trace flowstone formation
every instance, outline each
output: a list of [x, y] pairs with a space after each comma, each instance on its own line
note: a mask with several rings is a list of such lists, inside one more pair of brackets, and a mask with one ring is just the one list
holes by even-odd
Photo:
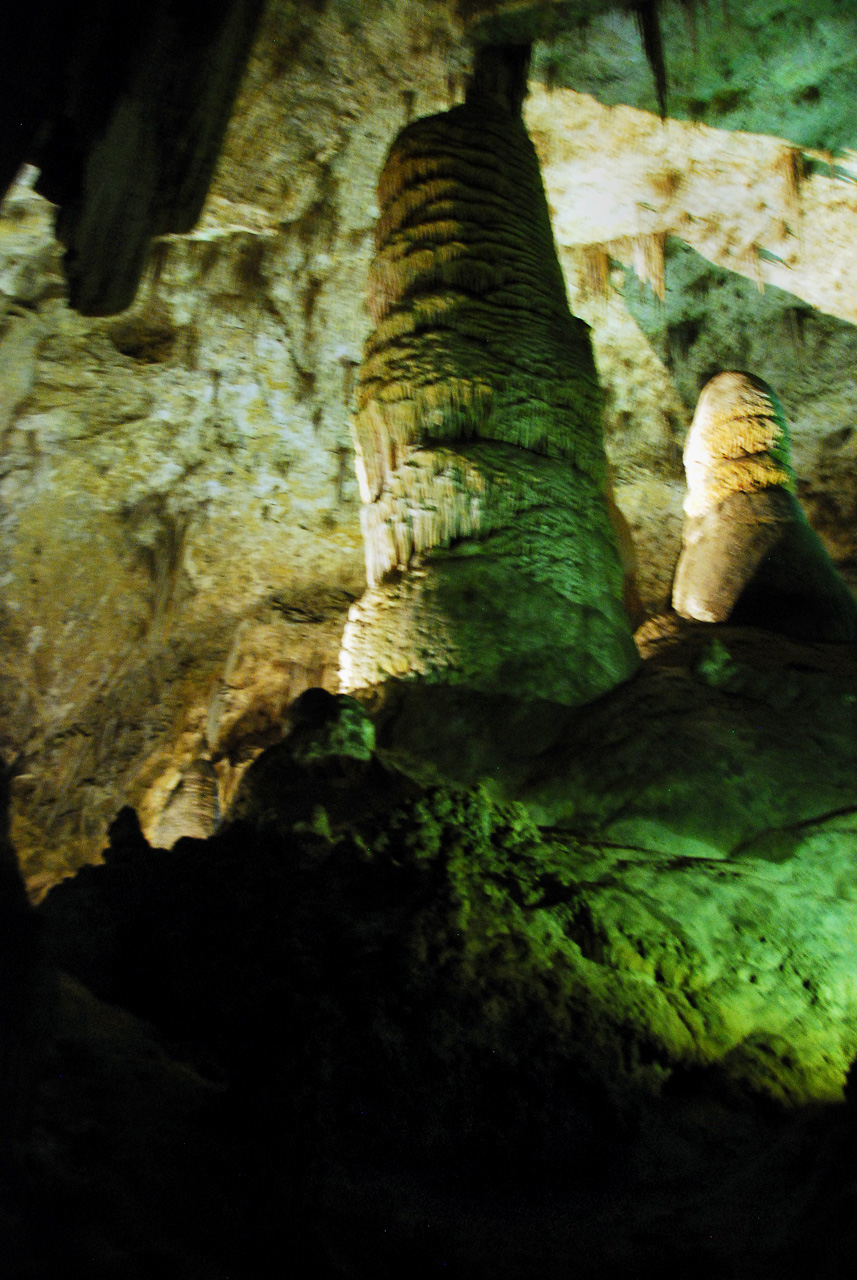
[[802, 511], [795, 495], [795, 478], [790, 464], [788, 430], [782, 408], [773, 390], [762, 380], [745, 373], [724, 372], [710, 381], [701, 394], [684, 453], [688, 483], [683, 548], [676, 571], [672, 602], [678, 613], [694, 620], [763, 627], [798, 639], [831, 642], [852, 642], [857, 636], [857, 605]]
[[369, 590], [350, 612], [341, 659], [343, 688], [362, 690], [402, 676], [579, 705], [630, 676], [637, 660], [623, 603], [622, 569], [606, 503], [607, 472], [601, 432], [601, 399], [587, 328], [569, 312], [536, 155], [520, 117], [525, 50], [481, 53], [464, 105], [409, 125], [394, 142], [380, 181], [377, 250], [370, 277], [370, 306], [375, 326], [361, 366], [355, 430]]
[[[656, 1264], [680, 1275], [705, 1258], [711, 1275], [827, 1275], [804, 1265], [826, 1195], [816, 1182], [851, 1111], [841, 1105], [857, 1043], [854, 744], [857, 739], [857, 666], [847, 649], [813, 671], [814, 649], [752, 632], [678, 624], [673, 634], [648, 635], [651, 656], [639, 674], [587, 709], [566, 709], [556, 744], [530, 761], [529, 807], [499, 802], [485, 788], [429, 783], [374, 743], [373, 727], [357, 700], [310, 689], [295, 704], [290, 733], [251, 764], [220, 830], [209, 840], [181, 839], [170, 852], [149, 847], [131, 809], [114, 821], [104, 859], [52, 889], [38, 911], [53, 959], [93, 992], [70, 1041], [60, 1039], [41, 1112], [55, 1166], [28, 1169], [29, 1186], [72, 1186], [81, 1156], [63, 1126], [81, 1091], [91, 1091], [86, 1170], [106, 1177], [107, 1201], [88, 1196], [79, 1234], [25, 1237], [23, 1247], [53, 1277], [96, 1238], [111, 1257], [148, 1259], [134, 1214], [114, 1212], [123, 1195], [150, 1216], [163, 1255], [205, 1259], [175, 1274], [258, 1280], [289, 1245], [316, 1259], [318, 1274], [399, 1276], [425, 1263], [479, 1277], [567, 1277], [571, 1256], [590, 1280]], [[180, 1145], [188, 1190], [177, 1225], [156, 1197], [154, 1170], [172, 1143]], [[120, 1112], [105, 1053], [119, 1014], [96, 1000], [121, 1006], [127, 1020], [120, 1055], [136, 1104]], [[669, 807], [721, 826], [729, 851], [669, 831]], [[854, 1188], [853, 1155], [843, 1151], [841, 1173], [822, 1182]], [[784, 1192], [804, 1198], [809, 1218], [781, 1212]], [[142, 1088], [164, 1133], [140, 1123]], [[848, 1247], [840, 1225], [826, 1238], [831, 1259]], [[185, 1066], [171, 1068], [147, 1024]], [[731, 790], [739, 791], [725, 824], [720, 813]], [[627, 820], [638, 808], [649, 821], [632, 831]], [[536, 799], [553, 827], [535, 825]]]
[[181, 837], [205, 838], [213, 832], [220, 817], [217, 773], [209, 759], [201, 758], [192, 761], [183, 771], [168, 797], [155, 827], [154, 842], [157, 846], [169, 848]]

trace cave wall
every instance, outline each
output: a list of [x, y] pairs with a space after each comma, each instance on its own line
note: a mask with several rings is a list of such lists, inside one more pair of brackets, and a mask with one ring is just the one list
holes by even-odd
[[[279, 734], [287, 703], [308, 684], [335, 685], [338, 643], [348, 606], [364, 589], [364, 573], [349, 421], [369, 318], [363, 298], [377, 211], [375, 188], [388, 146], [404, 123], [460, 102], [471, 57], [461, 24], [446, 5], [355, 6], [340, 1], [306, 13], [288, 5], [269, 5], [249, 62], [207, 203], [195, 230], [156, 241], [135, 305], [113, 318], [87, 320], [68, 308], [51, 206], [32, 191], [33, 172], [22, 173], [0, 220], [0, 456], [5, 572], [2, 743], [15, 768], [15, 839], [35, 888], [96, 851], [120, 802], [138, 804], [148, 832], [185, 767], [200, 755], [213, 756], [225, 794], [253, 752]], [[789, 309], [803, 315], [788, 386], [767, 365], [759, 371], [780, 391], [792, 424], [796, 464], [807, 508], [846, 578], [856, 557], [850, 493], [841, 480], [852, 449], [847, 354], [857, 303], [852, 287], [857, 202], [847, 156], [831, 164], [790, 142], [669, 120], [533, 81], [524, 116], [539, 155], [572, 310], [589, 322], [605, 398], [605, 431], [616, 496], [635, 536], [641, 596], [652, 614], [667, 604], [681, 532], [681, 449], [692, 411], [693, 386], [719, 360], [764, 360], [780, 349]], [[680, 268], [687, 244], [712, 267]]]
[[220, 760], [228, 792], [234, 769], [280, 731], [285, 707], [307, 685], [335, 686], [339, 641], [346, 610], [365, 583], [348, 413], [367, 323], [363, 291], [376, 213], [375, 186], [389, 140], [411, 114], [446, 106], [460, 89], [449, 21], [412, 5], [357, 29], [347, 5], [302, 17], [288, 6], [270, 8], [245, 77], [240, 103], [203, 217], [193, 235], [163, 238], [156, 246], [133, 308], [111, 319], [85, 319], [68, 307], [51, 207], [33, 192], [31, 171], [9, 192], [0, 226], [3, 546], [6, 569], [3, 617], [3, 749], [15, 764], [15, 843], [35, 887], [95, 853], [122, 796], [139, 805], [148, 830], [185, 765], [202, 752]]

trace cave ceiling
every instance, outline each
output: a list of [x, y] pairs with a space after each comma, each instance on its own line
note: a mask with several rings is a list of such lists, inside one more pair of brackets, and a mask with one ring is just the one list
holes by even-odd
[[17, 845], [35, 882], [94, 855], [120, 802], [136, 803], [150, 832], [183, 770], [204, 751], [228, 774], [278, 734], [287, 703], [310, 684], [333, 686], [344, 614], [366, 584], [349, 418], [369, 319], [364, 294], [378, 212], [376, 184], [391, 142], [406, 123], [462, 101], [475, 43], [534, 43], [525, 121], [538, 153], [571, 310], [588, 322], [605, 397], [604, 430], [617, 501], [634, 536], [641, 601], [652, 615], [666, 606], [680, 543], [684, 478], [680, 453], [700, 387], [720, 368], [750, 368], [778, 390], [791, 425], [800, 499], [846, 582], [857, 583], [854, 393], [857, 226], [856, 20], [835, 3], [645, 3], [321, 3], [150, 4], [130, 26], [99, 0], [57, 7], [44, 0], [18, 12], [2, 53], [2, 182], [12, 181], [0, 221], [0, 405], [4, 564], [2, 747], [16, 764]]
[[[150, 238], [166, 232], [188, 232], [197, 221], [251, 43], [257, 34], [254, 60], [267, 55], [271, 81], [288, 81], [308, 72], [299, 55], [310, 31], [332, 16], [345, 29], [356, 52], [380, 19], [395, 28], [388, 6], [344, 0], [301, 6], [290, 1], [226, 0], [203, 6], [154, 0], [131, 19], [94, 0], [60, 6], [41, 0], [14, 16], [4, 47], [2, 116], [10, 122], [0, 135], [0, 188], [6, 189], [24, 162], [39, 167], [38, 189], [58, 206], [58, 238], [67, 245], [66, 268], [73, 306], [89, 314], [109, 314], [131, 303]], [[847, 160], [857, 137], [857, 72], [852, 61], [857, 19], [834, 0], [755, 4], [727, 0], [541, 0], [537, 3], [436, 2], [414, 8], [407, 25], [418, 44], [445, 52], [450, 86], [462, 75], [472, 43], [533, 43], [532, 82], [591, 95], [606, 106], [622, 105], [720, 129], [778, 137], [793, 144], [796, 180], [817, 171], [852, 182]], [[271, 131], [239, 129], [234, 118], [230, 138], [241, 137], [242, 159], [233, 152], [228, 194], [245, 202], [289, 181], [265, 146]], [[251, 71], [236, 116], [246, 118]], [[413, 112], [420, 94], [416, 85], [404, 91]], [[349, 87], [348, 67], [342, 65], [338, 91]], [[348, 120], [349, 106], [341, 101], [338, 114]]]

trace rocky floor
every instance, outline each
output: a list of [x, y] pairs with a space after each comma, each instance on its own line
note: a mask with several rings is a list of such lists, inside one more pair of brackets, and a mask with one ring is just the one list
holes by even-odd
[[853, 1108], [840, 1105], [785, 1112], [719, 1095], [701, 1084], [641, 1110], [620, 1125], [594, 1122], [573, 1163], [502, 1170], [477, 1155], [427, 1164], [402, 1153], [317, 1162], [283, 1144], [274, 1157], [267, 1142], [236, 1126], [221, 1088], [168, 1055], [151, 1028], [98, 1000], [65, 979], [57, 1042], [44, 1086], [35, 1133], [29, 1148], [3, 1170], [3, 1273], [12, 1280], [50, 1280], [78, 1273], [99, 1280], [161, 1276], [184, 1280], [258, 1280], [276, 1274], [340, 1277], [454, 1276], [499, 1277], [643, 1277], [655, 1273], [749, 1280], [778, 1276], [834, 1280], [853, 1274], [857, 1204]]
[[[104, 861], [51, 890], [39, 911], [43, 936], [62, 975], [33, 1132], [4, 1161], [1, 1227], [6, 1276], [30, 1280], [70, 1275], [247, 1280], [285, 1273], [327, 1276], [641, 1277], [652, 1273], [737, 1278], [850, 1276], [857, 1242], [857, 1170], [849, 1066], [857, 1050], [855, 842], [853, 654], [665, 619], [639, 637], [647, 656], [638, 678], [582, 712], [469, 704], [470, 760], [459, 759], [461, 773], [478, 772], [494, 749], [488, 784], [455, 786], [440, 776], [460, 723], [448, 714], [442, 741], [420, 697], [391, 696], [375, 720], [385, 747], [373, 748], [373, 727], [357, 702], [321, 693], [305, 695], [289, 736], [253, 763], [220, 830], [208, 840], [181, 839], [171, 851], [150, 848], [130, 810], [116, 820]], [[675, 752], [656, 747], [684, 723]], [[685, 729], [696, 724], [701, 752], [694, 758]], [[714, 772], [717, 745], [729, 768]]]

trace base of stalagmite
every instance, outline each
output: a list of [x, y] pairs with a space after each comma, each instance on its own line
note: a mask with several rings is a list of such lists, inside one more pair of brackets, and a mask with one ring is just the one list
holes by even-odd
[[[526, 530], [521, 528], [513, 538], [509, 530], [470, 544], [436, 551], [405, 575], [394, 575], [366, 592], [350, 611], [340, 654], [340, 679], [343, 692], [372, 692], [391, 679], [412, 679], [432, 685], [448, 685], [525, 699], [541, 699], [549, 689], [551, 700], [567, 706], [583, 705], [606, 692], [636, 669], [638, 658], [621, 600], [607, 585], [601, 600], [575, 606], [553, 586], [531, 579], [522, 593], [516, 543], [525, 542]], [[605, 628], [605, 618], [613, 611], [616, 626]]]
[[819, 537], [810, 526], [793, 495], [778, 487], [732, 495], [717, 507], [686, 520], [683, 537], [684, 545], [676, 572], [673, 594], [674, 607], [683, 616], [703, 621], [762, 627], [794, 639], [830, 643], [843, 643], [857, 640], [857, 603], [836, 570]]
[[[841, 1103], [857, 1042], [857, 781], [857, 660], [850, 647], [805, 646], [752, 630], [689, 625], [670, 617], [637, 634], [645, 658], [638, 676], [582, 709], [408, 681], [388, 683], [372, 729], [355, 700], [307, 693], [290, 735], [250, 766], [227, 824], [208, 841], [181, 839], [171, 852], [150, 849], [134, 823], [116, 823], [105, 861], [52, 890], [39, 912], [55, 958], [100, 997], [146, 1018], [149, 1026], [67, 987], [39, 1118], [41, 1138], [0, 1222], [3, 1256], [34, 1260], [25, 1280], [59, 1280], [78, 1259], [107, 1258], [99, 1276], [173, 1274], [183, 1280], [262, 1280], [290, 1249], [327, 1276], [461, 1273], [483, 1280], [564, 1280], [571, 1266], [587, 1280], [661, 1267], [673, 1274], [840, 1277], [854, 1242], [847, 1207], [857, 1182], [851, 1105]], [[52, 1234], [41, 1231], [43, 1201], [76, 1205]]]
[[[390, 679], [411, 679], [527, 699], [546, 698], [570, 707], [591, 701], [633, 674], [639, 661], [623, 599], [623, 567], [606, 503], [582, 484], [574, 468], [503, 444], [471, 443], [419, 453], [381, 500], [363, 509], [370, 587], [349, 612], [339, 660], [342, 692], [376, 689]], [[396, 568], [398, 556], [409, 567]]]

